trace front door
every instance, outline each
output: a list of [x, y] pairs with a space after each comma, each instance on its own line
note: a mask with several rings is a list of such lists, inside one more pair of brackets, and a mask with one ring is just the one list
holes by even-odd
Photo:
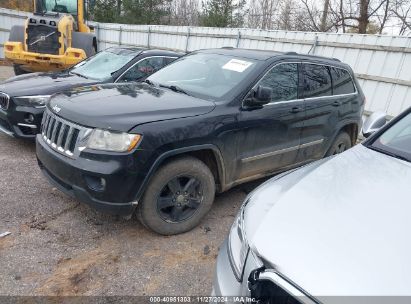
[[236, 177], [237, 181], [243, 181], [249, 178], [268, 174], [272, 172], [281, 170], [291, 165], [295, 162], [300, 142], [300, 135], [302, 128], [305, 115], [304, 110], [304, 102], [299, 99], [299, 81], [298, 72], [300, 64], [296, 63], [281, 63], [273, 66], [261, 79], [256, 86], [262, 86], [271, 88], [273, 93], [271, 102], [264, 106], [253, 109], [243, 109], [240, 114], [239, 119], [240, 130], [238, 140], [238, 164]]

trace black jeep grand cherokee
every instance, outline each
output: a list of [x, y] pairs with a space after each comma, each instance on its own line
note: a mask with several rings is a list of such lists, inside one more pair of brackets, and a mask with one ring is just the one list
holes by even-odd
[[286, 170], [323, 157], [341, 152], [355, 143], [362, 122], [361, 118], [365, 99], [350, 67], [337, 60], [297, 54], [223, 48], [191, 53], [152, 75], [142, 84], [117, 84], [90, 86], [58, 95], [50, 100], [43, 121], [41, 133], [37, 137], [37, 156], [40, 167], [51, 182], [63, 191], [96, 208], [127, 216], [136, 211], [144, 225], [161, 234], [175, 234], [190, 230], [197, 225], [210, 208], [216, 191], [221, 192], [240, 183]]

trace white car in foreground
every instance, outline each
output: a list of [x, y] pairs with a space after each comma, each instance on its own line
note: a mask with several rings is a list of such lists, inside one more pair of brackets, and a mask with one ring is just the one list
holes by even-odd
[[[406, 303], [411, 301], [411, 123], [411, 108], [375, 133], [364, 142], [341, 154], [309, 164], [299, 169], [283, 173], [266, 182], [248, 196], [232, 228], [228, 238], [220, 250], [213, 289], [213, 296], [249, 296], [263, 303]], [[374, 120], [365, 124], [370, 131], [376, 125], [385, 123], [385, 117], [383, 122]]]

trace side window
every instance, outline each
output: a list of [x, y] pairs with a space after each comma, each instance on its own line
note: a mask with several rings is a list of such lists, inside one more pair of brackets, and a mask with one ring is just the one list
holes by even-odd
[[259, 85], [266, 87], [272, 88], [272, 102], [284, 101], [296, 99], [298, 98], [298, 64], [294, 63], [283, 63], [285, 64], [280, 64], [274, 67], [260, 80]]
[[171, 63], [177, 59], [176, 57], [165, 57], [164, 60], [164, 65], [167, 65]]
[[355, 93], [355, 87], [353, 83], [352, 79], [348, 71], [341, 69], [333, 67], [330, 68], [332, 78], [333, 80], [333, 95], [347, 94], [354, 93]]
[[304, 86], [304, 97], [307, 98], [311, 97], [332, 96], [332, 86], [331, 77], [327, 66], [322, 65], [310, 64], [303, 64], [304, 68], [303, 72]]
[[165, 64], [164, 57], [151, 57], [144, 59], [139, 62], [129, 69], [119, 80], [119, 82], [124, 82], [141, 81], [155, 72], [161, 69]]

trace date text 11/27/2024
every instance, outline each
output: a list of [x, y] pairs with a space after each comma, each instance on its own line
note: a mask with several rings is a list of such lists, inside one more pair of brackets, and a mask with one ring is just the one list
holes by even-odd
[[254, 303], [256, 302], [253, 298], [241, 296], [234, 296], [230, 297], [222, 296], [217, 297], [209, 296], [155, 296], [149, 298], [149, 303]]

